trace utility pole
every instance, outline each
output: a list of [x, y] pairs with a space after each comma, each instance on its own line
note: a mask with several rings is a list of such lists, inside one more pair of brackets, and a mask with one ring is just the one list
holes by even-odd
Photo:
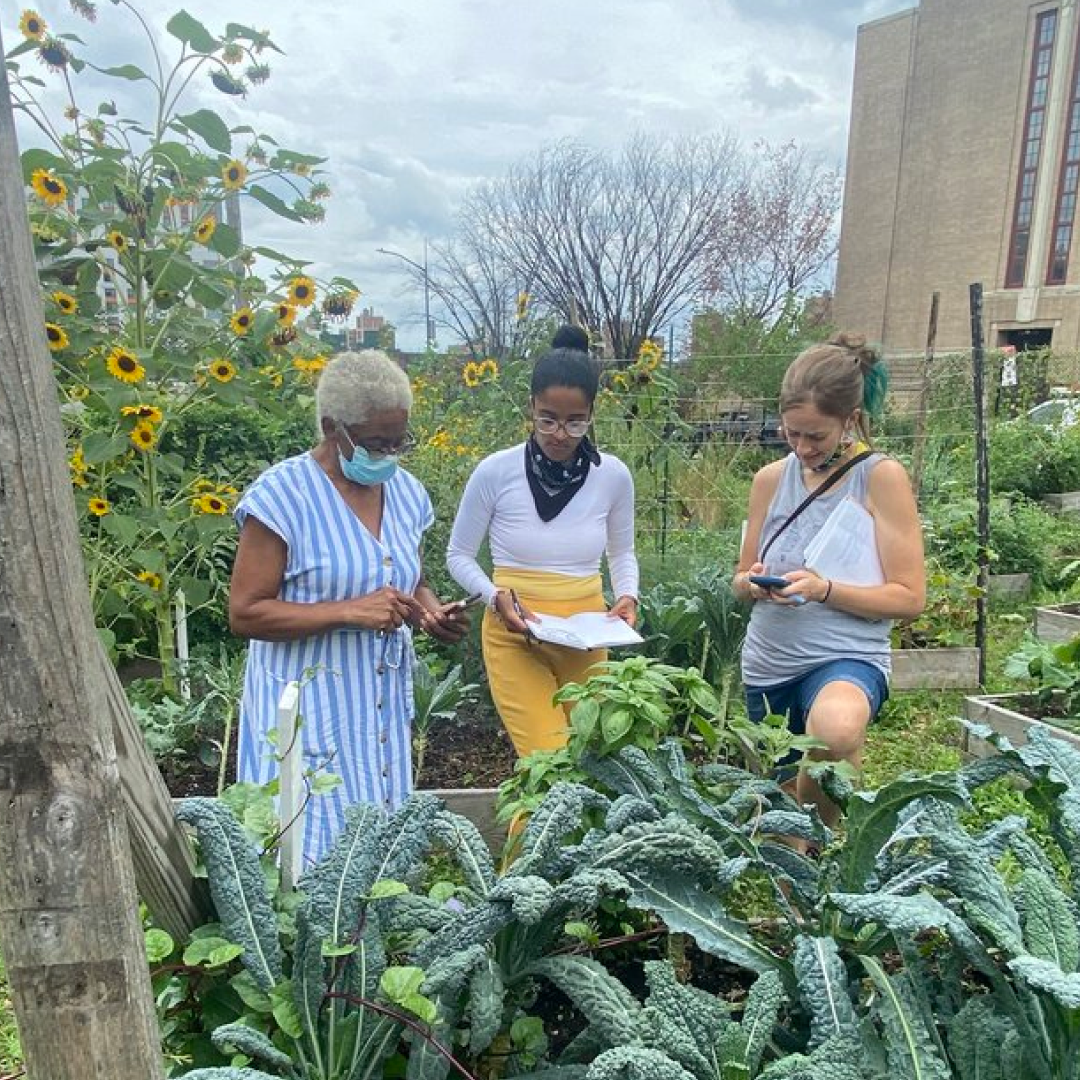
[[377, 252], [398, 259], [414, 269], [422, 277], [424, 292], [425, 328], [426, 347], [430, 350], [434, 349], [436, 342], [434, 330], [434, 323], [431, 316], [430, 299], [430, 279], [428, 267], [428, 243], [425, 237], [424, 244], [424, 258], [423, 265], [398, 252], [380, 247], [376, 249]]

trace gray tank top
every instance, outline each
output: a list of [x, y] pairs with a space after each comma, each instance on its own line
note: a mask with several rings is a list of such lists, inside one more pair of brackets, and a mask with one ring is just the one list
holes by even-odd
[[[792, 680], [825, 663], [841, 658], [863, 660], [876, 666], [888, 677], [890, 670], [890, 619], [867, 619], [812, 602], [799, 606], [760, 602], [754, 604], [742, 653], [742, 676], [745, 686], [770, 686]], [[841, 500], [849, 496], [866, 505], [870, 470], [884, 456], [876, 453], [854, 467], [836, 486], [813, 501], [770, 547], [766, 557], [767, 573], [780, 575], [804, 567], [804, 551]], [[763, 523], [759, 551], [808, 494], [798, 459], [793, 452], [786, 460], [780, 481]]]

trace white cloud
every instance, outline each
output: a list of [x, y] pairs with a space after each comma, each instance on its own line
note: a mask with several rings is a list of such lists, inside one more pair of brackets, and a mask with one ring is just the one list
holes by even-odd
[[[268, 30], [287, 55], [267, 54], [272, 78], [242, 101], [220, 96], [203, 77], [191, 85], [192, 108], [207, 104], [235, 123], [247, 123], [295, 149], [325, 155], [332, 195], [322, 226], [293, 226], [252, 205], [245, 213], [249, 239], [310, 260], [317, 273], [342, 273], [359, 281], [368, 302], [402, 325], [402, 344], [416, 346], [423, 334], [417, 299], [403, 294], [393, 260], [376, 252], [382, 246], [420, 260], [424, 237], [436, 238], [450, 227], [455, 207], [471, 181], [499, 174], [549, 141], [568, 137], [610, 148], [636, 131], [681, 135], [733, 130], [747, 143], [760, 139], [803, 142], [839, 163], [845, 144], [855, 32], [858, 23], [911, 5], [903, 0], [547, 0], [528, 5], [482, 0], [369, 0], [361, 6], [318, 0], [299, 5], [252, 0], [141, 0], [165, 49], [175, 44], [163, 28], [180, 5], [216, 31], [229, 20]], [[129, 16], [109, 3], [100, 3], [97, 24], [84, 25], [58, 0], [49, 0], [38, 7], [52, 27], [77, 31], [97, 64], [151, 61]], [[129, 104], [141, 86], [100, 79], [88, 103], [105, 94]], [[17, 7], [7, 7], [1, 24], [7, 49], [18, 40]], [[31, 130], [20, 129], [25, 144], [34, 140]]]

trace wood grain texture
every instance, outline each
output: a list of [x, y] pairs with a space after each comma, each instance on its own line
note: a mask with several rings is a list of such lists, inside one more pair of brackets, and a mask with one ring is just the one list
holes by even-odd
[[[161, 1075], [159, 1038], [148, 975], [113, 727], [136, 730], [94, 630], [82, 560], [51, 361], [43, 335], [43, 316], [31, 247], [7, 76], [0, 72], [0, 620], [0, 934], [30, 1080], [87, 1080], [108, 1077], [155, 1078]], [[167, 889], [159, 879], [162, 859], [175, 856], [178, 832], [166, 799], [158, 809], [152, 784], [140, 778], [127, 789], [127, 801], [149, 799], [132, 834], [145, 849], [140, 857], [151, 895]], [[128, 745], [129, 756], [140, 762], [139, 749]]]

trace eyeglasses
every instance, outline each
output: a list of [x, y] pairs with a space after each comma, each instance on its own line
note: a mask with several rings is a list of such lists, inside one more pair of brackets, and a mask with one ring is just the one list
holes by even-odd
[[535, 429], [538, 433], [546, 435], [555, 435], [561, 428], [570, 438], [581, 438], [586, 435], [591, 424], [591, 420], [576, 420], [562, 421], [547, 417], [534, 417], [533, 421]]
[[344, 424], [339, 423], [338, 428], [354, 452], [358, 447], [363, 449], [369, 457], [376, 460], [390, 456], [402, 456], [414, 449], [417, 444], [416, 438], [408, 431], [397, 443], [388, 444], [381, 441], [373, 445], [367, 441], [355, 442], [349, 434]]

